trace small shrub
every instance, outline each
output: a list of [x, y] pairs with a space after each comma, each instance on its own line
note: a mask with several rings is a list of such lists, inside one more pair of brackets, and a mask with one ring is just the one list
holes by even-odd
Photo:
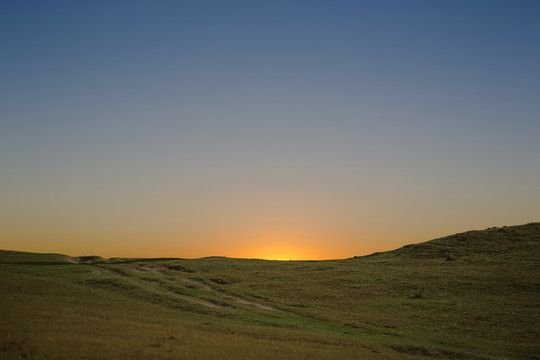
[[423, 294], [424, 288], [420, 288], [422, 289], [417, 290], [413, 296], [411, 296], [411, 299], [418, 299], [423, 298]]

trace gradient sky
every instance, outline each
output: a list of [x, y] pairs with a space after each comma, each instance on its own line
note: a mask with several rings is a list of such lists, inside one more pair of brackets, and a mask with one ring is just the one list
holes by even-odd
[[368, 254], [463, 231], [540, 221], [540, 1], [509, 0], [387, 1], [302, 0], [274, 1], [110, 1], [5, 1], [0, 6], [0, 248], [25, 251], [128, 257], [199, 257], [215, 255], [285, 259], [326, 259]]

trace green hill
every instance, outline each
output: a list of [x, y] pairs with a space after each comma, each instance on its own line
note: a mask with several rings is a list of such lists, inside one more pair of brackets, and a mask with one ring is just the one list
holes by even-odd
[[50, 254], [34, 253], [14, 251], [4, 250], [0, 250], [0, 263], [67, 263], [69, 258], [68, 256], [60, 254]]
[[95, 256], [77, 257], [55, 254], [38, 254], [0, 250], [0, 359], [129, 359], [360, 359], [537, 359], [540, 352], [539, 337], [540, 260], [540, 223], [472, 231], [363, 257], [326, 261], [274, 261], [223, 258], [183, 259], [105, 259]]
[[494, 227], [479, 231], [471, 231], [453, 235], [418, 244], [407, 245], [395, 251], [399, 255], [411, 257], [436, 258], [441, 257], [455, 258], [460, 257], [471, 260], [489, 256], [493, 260], [499, 258], [512, 259], [518, 261], [522, 258], [530, 258], [531, 252], [538, 251], [538, 238], [540, 231], [540, 223], [531, 223], [524, 225], [498, 228]]

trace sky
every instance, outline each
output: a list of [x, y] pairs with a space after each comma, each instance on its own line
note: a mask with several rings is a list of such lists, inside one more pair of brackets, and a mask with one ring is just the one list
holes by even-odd
[[0, 6], [0, 243], [2, 249], [111, 257], [195, 257], [218, 256], [274, 259], [326, 259], [356, 257], [473, 229], [540, 221], [540, 1], [517, 0], [410, 0], [136, 1], [29, 1], [4, 1]]

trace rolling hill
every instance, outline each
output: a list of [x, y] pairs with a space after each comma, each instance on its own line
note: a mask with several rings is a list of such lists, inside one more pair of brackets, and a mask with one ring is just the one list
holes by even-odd
[[225, 258], [179, 259], [104, 259], [98, 256], [71, 257], [66, 255], [0, 251], [0, 357], [6, 359], [158, 359], [306, 359], [537, 359], [540, 352], [540, 302], [540, 222], [523, 225], [471, 231], [372, 255], [339, 260], [315, 261], [275, 261]]

